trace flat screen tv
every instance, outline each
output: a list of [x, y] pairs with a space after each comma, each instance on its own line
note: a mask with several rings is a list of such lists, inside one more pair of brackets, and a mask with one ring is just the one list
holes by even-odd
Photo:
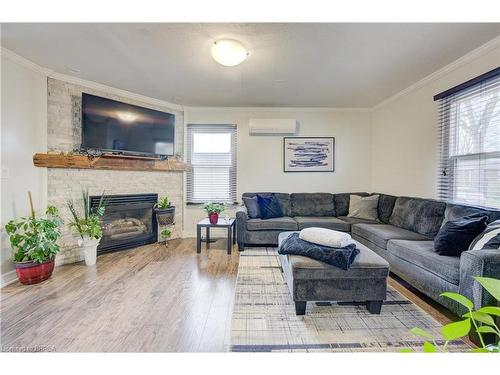
[[124, 154], [160, 157], [172, 156], [174, 152], [175, 115], [168, 113], [128, 104], [84, 93], [82, 97], [82, 150], [94, 150]]

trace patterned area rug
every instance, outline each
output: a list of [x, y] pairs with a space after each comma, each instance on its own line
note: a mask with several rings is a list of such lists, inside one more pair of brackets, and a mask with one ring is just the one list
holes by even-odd
[[[296, 316], [293, 301], [284, 280], [279, 265], [275, 248], [249, 248], [240, 254], [235, 301], [230, 335], [231, 345], [230, 350], [234, 352], [395, 352], [408, 347], [421, 351], [422, 341], [408, 331], [416, 325], [438, 336], [440, 324], [417, 306], [390, 287], [380, 315], [371, 315], [363, 305], [354, 303], [349, 304], [332, 302], [308, 303], [305, 316]], [[465, 351], [470, 347], [460, 339], [451, 343], [448, 347], [450, 351]]]

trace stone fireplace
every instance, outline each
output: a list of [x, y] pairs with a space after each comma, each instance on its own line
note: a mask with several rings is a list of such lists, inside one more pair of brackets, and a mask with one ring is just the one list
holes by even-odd
[[[157, 226], [156, 215], [154, 215], [153, 208], [158, 199], [158, 194], [132, 194], [128, 195], [106, 195], [106, 208], [105, 213], [102, 219], [103, 225], [103, 236], [98, 247], [98, 255], [109, 252], [127, 249], [147, 244], [156, 242], [157, 238]], [[91, 207], [96, 207], [99, 203], [101, 196], [91, 196], [90, 201]]]

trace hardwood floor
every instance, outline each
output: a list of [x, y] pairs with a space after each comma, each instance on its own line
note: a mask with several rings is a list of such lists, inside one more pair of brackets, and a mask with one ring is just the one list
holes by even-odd
[[[96, 352], [220, 352], [228, 350], [230, 325], [239, 255], [236, 249], [228, 256], [225, 250], [225, 239], [217, 240], [208, 251], [202, 248], [202, 253], [197, 255], [195, 239], [172, 240], [168, 248], [157, 244], [100, 256], [95, 267], [87, 267], [81, 263], [57, 267], [51, 279], [37, 285], [23, 286], [17, 282], [1, 289], [1, 318], [0, 337], [3, 350], [15, 347], [40, 347], [61, 352], [73, 351]], [[407, 297], [444, 324], [451, 320], [438, 305], [407, 289], [394, 278], [388, 281]]]

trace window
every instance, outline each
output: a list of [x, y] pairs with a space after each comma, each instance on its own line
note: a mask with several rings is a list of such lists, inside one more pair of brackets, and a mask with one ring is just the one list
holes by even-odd
[[237, 130], [235, 125], [201, 125], [187, 124], [187, 162], [191, 164], [192, 170], [187, 173], [187, 203], [194, 203], [217, 202], [220, 203], [235, 203], [237, 194], [236, 189], [236, 144]]
[[437, 185], [438, 197], [445, 200], [500, 208], [500, 67], [494, 70], [436, 96], [434, 100], [439, 100], [440, 161], [439, 161]]

